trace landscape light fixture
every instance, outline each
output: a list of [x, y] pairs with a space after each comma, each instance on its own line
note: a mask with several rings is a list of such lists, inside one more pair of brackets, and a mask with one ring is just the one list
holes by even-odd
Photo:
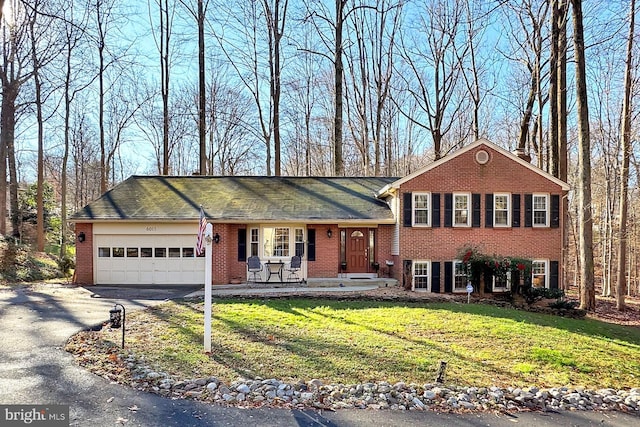
[[[109, 313], [110, 314], [110, 318], [111, 327], [117, 329], [121, 327], [122, 329], [122, 347], [124, 350], [125, 342], [125, 329], [126, 315], [126, 311], [123, 305], [116, 303], [113, 309], [111, 309]], [[119, 305], [122, 309], [118, 308]]]
[[80, 232], [77, 237], [78, 242], [82, 243], [83, 242], [86, 240], [86, 236], [84, 232]]

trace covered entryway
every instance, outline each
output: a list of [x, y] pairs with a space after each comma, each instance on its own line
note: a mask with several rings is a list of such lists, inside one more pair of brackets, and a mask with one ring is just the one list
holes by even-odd
[[369, 273], [369, 230], [366, 228], [349, 228], [345, 230], [346, 234], [345, 249], [345, 257], [347, 265], [345, 273], [351, 274], [356, 273]]

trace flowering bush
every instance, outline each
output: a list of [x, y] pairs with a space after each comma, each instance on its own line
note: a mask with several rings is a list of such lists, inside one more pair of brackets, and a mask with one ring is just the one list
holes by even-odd
[[511, 257], [496, 255], [489, 255], [483, 254], [476, 246], [465, 246], [458, 251], [457, 258], [462, 261], [467, 278], [471, 283], [478, 284], [482, 275], [489, 276], [494, 276], [501, 279], [505, 279], [511, 276], [512, 273], [518, 273], [518, 277], [524, 278], [525, 287], [530, 286], [531, 282], [532, 260], [519, 257]]

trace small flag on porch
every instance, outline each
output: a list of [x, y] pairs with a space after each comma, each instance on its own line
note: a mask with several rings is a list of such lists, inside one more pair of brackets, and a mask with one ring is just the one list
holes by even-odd
[[196, 256], [199, 256], [204, 253], [204, 239], [207, 222], [202, 205], [200, 208], [200, 213], [199, 228], [197, 236], [196, 249]]

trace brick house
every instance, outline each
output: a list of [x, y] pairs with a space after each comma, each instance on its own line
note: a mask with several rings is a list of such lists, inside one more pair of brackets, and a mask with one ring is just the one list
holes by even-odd
[[[370, 278], [391, 276], [412, 289], [430, 292], [465, 292], [466, 282], [458, 256], [460, 248], [471, 245], [481, 248], [484, 253], [533, 259], [532, 279], [544, 287], [558, 287], [562, 263], [562, 198], [567, 196], [568, 185], [487, 140], [478, 141], [405, 177], [202, 177], [132, 176], [73, 215], [77, 240], [76, 282], [86, 284], [202, 284], [204, 280], [204, 258], [196, 257], [194, 249], [201, 205], [208, 221], [213, 224], [212, 281], [214, 285], [251, 279], [246, 260], [251, 256], [258, 256], [263, 268], [257, 275], [257, 281], [287, 281], [286, 267], [293, 255], [302, 257], [300, 275], [303, 280], [326, 278]], [[509, 280], [493, 280], [485, 284], [488, 291], [500, 292], [510, 288]]]

